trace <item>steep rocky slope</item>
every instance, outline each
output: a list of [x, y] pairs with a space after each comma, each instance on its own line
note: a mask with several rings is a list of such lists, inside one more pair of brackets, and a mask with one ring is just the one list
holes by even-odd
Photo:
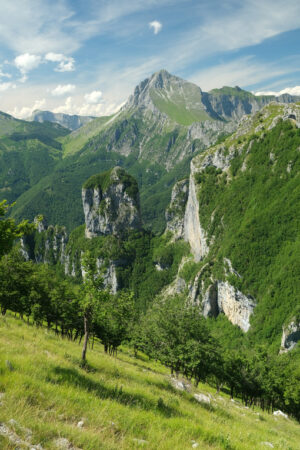
[[292, 346], [299, 333], [295, 320], [290, 319], [297, 309], [300, 288], [299, 241], [300, 217], [299, 193], [300, 145], [300, 104], [286, 105], [272, 103], [257, 114], [243, 118], [236, 132], [220, 144], [193, 158], [189, 183], [189, 194], [185, 209], [184, 236], [191, 246], [194, 262], [190, 260], [183, 261], [177, 279], [182, 279], [180, 291], [185, 293], [188, 288], [189, 301], [202, 304], [204, 315], [216, 317], [222, 311], [233, 324], [237, 324], [243, 331], [249, 331], [251, 338], [271, 341], [278, 350], [284, 324], [283, 349]]

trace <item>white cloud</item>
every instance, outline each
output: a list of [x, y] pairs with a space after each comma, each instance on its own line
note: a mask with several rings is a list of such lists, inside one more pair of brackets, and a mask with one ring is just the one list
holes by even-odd
[[14, 89], [16, 88], [16, 84], [10, 82], [6, 82], [4, 83], [0, 83], [0, 92], [6, 91], [6, 90], [10, 89]]
[[83, 102], [78, 99], [79, 103], [75, 103], [73, 97], [69, 96], [66, 100], [64, 104], [54, 108], [51, 110], [55, 113], [74, 114], [86, 116], [98, 116], [109, 115], [114, 113], [120, 109], [121, 105], [116, 103], [104, 103], [106, 102], [95, 104], [90, 104], [86, 102], [87, 101]]
[[162, 29], [162, 25], [159, 21], [155, 20], [151, 22], [150, 21], [149, 26], [151, 30], [152, 28], [155, 35], [159, 33], [161, 30]]
[[92, 93], [85, 94], [84, 98], [85, 98], [86, 103], [91, 104], [95, 104], [99, 103], [102, 97], [102, 92], [100, 91], [95, 91], [97, 90], [90, 92]]
[[75, 61], [73, 57], [69, 57], [59, 53], [57, 53], [50, 52], [45, 55], [45, 59], [46, 61], [58, 63], [57, 67], [56, 65], [55, 71], [61, 72], [74, 71], [75, 69], [74, 65]]
[[0, 67], [0, 78], [11, 78], [11, 74], [5, 72], [4, 73]]
[[15, 58], [14, 63], [17, 68], [18, 68], [22, 75], [21, 81], [26, 81], [28, 72], [36, 68], [40, 65], [41, 61], [41, 56], [32, 54], [26, 53], [23, 54], [19, 55]]
[[[60, 0], [1, 0], [1, 12], [0, 41], [5, 43], [10, 49], [20, 53], [25, 53], [29, 48], [31, 52], [39, 54], [46, 52], [62, 52], [69, 54], [79, 49], [85, 41], [95, 36], [111, 31], [118, 33], [122, 29], [117, 22], [132, 14], [164, 5], [174, 3], [174, 0], [149, 0], [145, 1], [137, 0], [113, 0], [105, 1], [85, 0], [84, 18], [79, 17], [76, 13], [72, 1]], [[131, 26], [127, 28], [128, 35], [133, 33], [137, 30]]]
[[296, 96], [300, 96], [300, 86], [296, 86], [292, 87], [288, 87], [283, 89], [279, 91], [264, 91], [256, 92], [253, 94], [258, 95], [270, 95], [279, 96], [286, 93]]
[[76, 86], [71, 84], [67, 84], [65, 85], [57, 85], [51, 92], [52, 95], [55, 96], [61, 96], [74, 92]]
[[17, 108], [19, 107], [14, 107], [14, 109], [10, 111], [8, 111], [8, 113], [17, 118], [21, 119], [25, 119], [29, 118], [32, 114], [34, 110], [40, 109], [44, 108], [46, 104], [46, 99], [41, 99], [43, 100], [36, 100], [32, 106], [30, 107], [25, 107]]

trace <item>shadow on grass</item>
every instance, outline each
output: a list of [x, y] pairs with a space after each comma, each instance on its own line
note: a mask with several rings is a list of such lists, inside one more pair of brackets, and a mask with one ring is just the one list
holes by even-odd
[[109, 387], [102, 383], [91, 379], [87, 376], [81, 373], [75, 368], [65, 368], [57, 366], [48, 375], [46, 381], [55, 384], [72, 386], [79, 388], [96, 396], [102, 399], [108, 399], [116, 401], [121, 404], [134, 408], [140, 408], [147, 411], [154, 411], [161, 414], [166, 417], [176, 416], [181, 415], [174, 407], [164, 404], [160, 398], [158, 401], [151, 400], [140, 394], [123, 391], [122, 386]]

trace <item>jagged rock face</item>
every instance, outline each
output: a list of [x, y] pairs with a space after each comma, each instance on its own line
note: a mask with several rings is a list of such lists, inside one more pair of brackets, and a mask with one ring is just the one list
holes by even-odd
[[219, 311], [224, 313], [227, 317], [234, 325], [238, 325], [243, 331], [247, 332], [250, 327], [250, 317], [253, 312], [255, 305], [253, 298], [247, 296], [232, 286], [227, 282], [218, 282], [218, 305]]
[[[82, 190], [82, 197], [86, 228], [86, 237], [90, 238], [102, 235], [107, 235], [112, 234], [118, 236], [122, 236], [131, 230], [136, 230], [140, 229], [142, 225], [141, 221], [138, 192], [135, 180], [119, 167], [116, 167], [105, 174], [100, 181], [95, 179], [95, 185], [93, 181], [84, 186]], [[90, 180], [94, 179], [93, 176]]]
[[192, 160], [191, 165], [191, 172], [189, 182], [189, 190], [188, 199], [185, 212], [184, 223], [184, 238], [190, 245], [191, 249], [196, 261], [199, 261], [208, 253], [209, 249], [207, 242], [207, 238], [205, 230], [201, 226], [199, 215], [199, 203], [197, 197], [196, 187], [194, 178], [195, 168]]
[[223, 312], [231, 323], [240, 327], [246, 333], [250, 327], [250, 317], [254, 310], [256, 303], [252, 297], [245, 295], [227, 281], [218, 281], [214, 280], [210, 276], [208, 288], [203, 278], [206, 270], [209, 266], [207, 262], [201, 269], [189, 287], [189, 292], [188, 301], [192, 304], [201, 306], [204, 317], [216, 317]]
[[288, 326], [284, 327], [283, 328], [282, 338], [281, 341], [281, 348], [280, 353], [284, 353], [291, 350], [295, 347], [297, 343], [300, 339], [300, 321], [295, 319], [290, 322]]
[[59, 262], [65, 265], [66, 259], [66, 247], [68, 240], [68, 236], [65, 227], [53, 226], [52, 225], [48, 226], [45, 220], [39, 220], [35, 217], [34, 221], [38, 227], [35, 235], [23, 236], [21, 240], [21, 252], [26, 260], [30, 259], [38, 263], [46, 263], [55, 264]]
[[177, 182], [174, 186], [172, 190], [171, 199], [170, 205], [166, 211], [165, 216], [167, 225], [166, 227], [166, 231], [171, 231], [174, 235], [174, 239], [176, 240], [184, 237], [184, 223], [185, 209], [188, 198], [189, 186], [189, 180], [185, 179]]

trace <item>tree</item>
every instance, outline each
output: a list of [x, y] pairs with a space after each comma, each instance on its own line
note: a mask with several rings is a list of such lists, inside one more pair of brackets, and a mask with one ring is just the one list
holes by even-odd
[[91, 255], [89, 251], [87, 251], [82, 258], [83, 276], [83, 280], [81, 302], [81, 308], [83, 312], [84, 330], [84, 340], [82, 352], [82, 360], [85, 364], [88, 341], [94, 317], [101, 301], [105, 300], [109, 294], [107, 291], [103, 290], [103, 280], [98, 271], [95, 259]]
[[31, 233], [35, 228], [34, 224], [29, 224], [27, 220], [25, 220], [18, 224], [16, 224], [15, 220], [11, 218], [4, 218], [8, 211], [14, 204], [9, 205], [6, 200], [0, 201], [0, 257], [9, 252], [12, 248], [15, 239], [27, 234]]
[[94, 330], [97, 336], [102, 342], [106, 353], [108, 350], [110, 354], [114, 354], [123, 341], [129, 338], [135, 316], [135, 309], [134, 294], [131, 292], [123, 291], [114, 296], [110, 295], [99, 304], [99, 307], [95, 317]]

